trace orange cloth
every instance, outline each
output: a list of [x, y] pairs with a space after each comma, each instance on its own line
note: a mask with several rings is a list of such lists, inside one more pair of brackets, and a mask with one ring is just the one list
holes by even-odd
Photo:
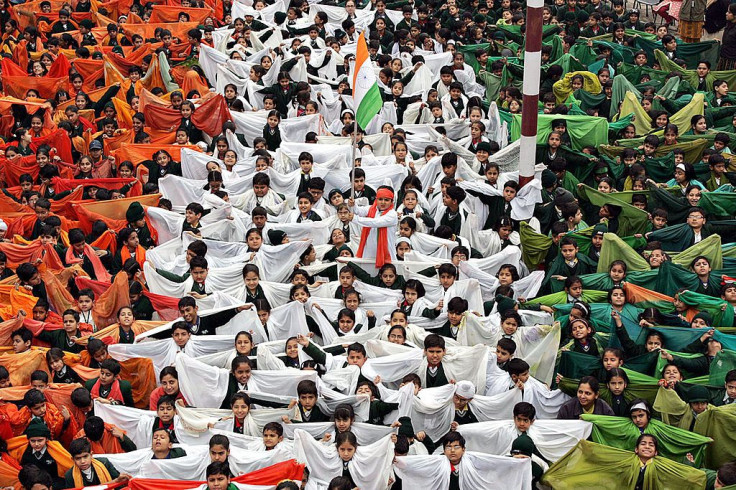
[[18, 479], [18, 473], [21, 468], [19, 463], [7, 453], [2, 453], [2, 456], [0, 460], [0, 486], [7, 487], [12, 487], [21, 488]]
[[0, 355], [0, 364], [7, 369], [10, 375], [11, 384], [15, 386], [22, 386], [30, 384], [30, 376], [33, 371], [40, 370], [49, 373], [44, 352], [37, 349], [32, 349], [18, 354], [12, 353], [12, 349], [5, 350], [4, 355]]
[[[104, 341], [107, 344], [112, 344], [119, 343], [119, 323], [115, 323], [99, 330], [91, 335], [83, 337], [80, 341], [80, 345], [86, 345], [89, 339], [94, 337]], [[137, 320], [130, 326], [136, 336], [158, 327], [167, 323], [164, 321], [153, 321]]]
[[[109, 282], [111, 278], [110, 275], [102, 264], [99, 258], [96, 254], [94, 250], [89, 244], [85, 244], [84, 247], [83, 253], [90, 261], [92, 263], [95, 274], [98, 280], [105, 282], [105, 281]], [[76, 257], [72, 246], [66, 252], [65, 262], [68, 264], [82, 264], [83, 259]]]
[[[58, 475], [51, 475], [52, 477], [57, 476], [63, 478], [66, 471], [70, 469], [74, 464], [71, 456], [67, 450], [57, 441], [47, 441], [46, 448], [49, 454], [56, 462]], [[20, 435], [7, 441], [9, 454], [18, 461], [20, 461], [29, 443], [26, 435]]]
[[[52, 439], [57, 440], [61, 437], [64, 421], [61, 411], [54, 405], [46, 402], [46, 412], [43, 418], [44, 422], [50, 430]], [[22, 435], [32, 419], [32, 413], [28, 407], [23, 407], [10, 417], [10, 422], [15, 435]]]
[[[92, 452], [95, 454], [119, 454], [125, 452], [122, 448], [119, 439], [112, 434], [112, 429], [118, 428], [112, 424], [104, 423], [105, 428], [101, 441], [94, 441], [88, 439], [92, 448]], [[75, 436], [75, 438], [84, 438], [86, 437], [84, 429], [80, 429]]]
[[[10, 301], [4, 305], [0, 307], [0, 318], [5, 319], [9, 319], [16, 316], [22, 310], [28, 315], [30, 315], [38, 299], [28, 290], [23, 287], [16, 288], [11, 286], [9, 293]], [[1, 288], [5, 288], [8, 286], [0, 286]]]
[[[142, 269], [146, 259], [145, 253], [145, 249], [138, 245], [136, 249], [135, 255], [135, 259]], [[127, 260], [131, 258], [131, 254], [127, 246], [121, 249], [121, 263], [124, 264]]]

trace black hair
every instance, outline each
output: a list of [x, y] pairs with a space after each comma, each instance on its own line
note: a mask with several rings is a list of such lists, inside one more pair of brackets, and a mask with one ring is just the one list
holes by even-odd
[[527, 417], [529, 420], [533, 421], [536, 417], [536, 410], [534, 406], [530, 403], [526, 402], [519, 402], [514, 406], [513, 411], [513, 417], [523, 416]]

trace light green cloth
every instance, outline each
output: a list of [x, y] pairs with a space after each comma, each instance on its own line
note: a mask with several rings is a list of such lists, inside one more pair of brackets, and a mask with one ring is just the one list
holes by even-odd
[[[606, 446], [582, 440], [578, 444], [559, 460], [553, 464], [543, 476], [541, 483], [557, 490], [604, 489], [633, 489], [637, 481], [641, 466], [639, 458], [632, 452]], [[701, 490], [705, 488], [706, 476], [703, 471], [660, 457], [655, 457], [648, 465], [645, 473], [643, 490]]]
[[[654, 435], [659, 442], [659, 455], [677, 462], [687, 463], [686, 455], [690, 453], [694, 457], [696, 466], [700, 466], [704, 459], [706, 445], [711, 442], [711, 439], [664, 423], [652, 418], [643, 433]], [[635, 448], [637, 438], [641, 435], [640, 429], [636, 427], [630, 418], [601, 415], [594, 415], [582, 414], [580, 419], [594, 423], [591, 437], [594, 442], [621, 449]]]

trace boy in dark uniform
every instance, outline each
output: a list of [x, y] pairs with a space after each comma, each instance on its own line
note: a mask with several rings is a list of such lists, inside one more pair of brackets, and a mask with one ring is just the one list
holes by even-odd
[[72, 456], [74, 467], [68, 470], [65, 474], [64, 478], [65, 482], [62, 488], [76, 488], [110, 483], [114, 484], [122, 481], [126, 481], [130, 479], [130, 475], [119, 473], [111, 463], [106, 458], [94, 458], [92, 452], [89, 441], [86, 439], [76, 439], [70, 444], [69, 451]]
[[435, 334], [429, 334], [424, 341], [424, 351], [427, 358], [426, 378], [425, 387], [427, 388], [443, 386], [449, 383], [444, 371], [442, 364], [442, 360], [446, 352], [445, 341], [442, 336]]
[[64, 479], [59, 477], [58, 468], [58, 463], [50, 453], [48, 449], [47, 445], [51, 437], [50, 431], [46, 425], [40, 421], [35, 420], [30, 423], [25, 432], [28, 442], [27, 447], [20, 460], [21, 466], [33, 465], [46, 472], [52, 477], [54, 488], [63, 488]]
[[126, 219], [131, 227], [137, 232], [140, 246], [146, 249], [150, 248], [156, 245], [153, 239], [145, 219], [145, 213], [142, 205], [138, 202], [132, 202], [126, 212]]

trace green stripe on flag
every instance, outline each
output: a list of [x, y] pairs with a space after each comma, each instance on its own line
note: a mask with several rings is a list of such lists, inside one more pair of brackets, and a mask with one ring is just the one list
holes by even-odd
[[364, 129], [366, 128], [376, 114], [381, 110], [383, 103], [379, 88], [376, 82], [368, 91], [367, 91], [360, 102], [356, 112], [356, 119], [360, 127]]

